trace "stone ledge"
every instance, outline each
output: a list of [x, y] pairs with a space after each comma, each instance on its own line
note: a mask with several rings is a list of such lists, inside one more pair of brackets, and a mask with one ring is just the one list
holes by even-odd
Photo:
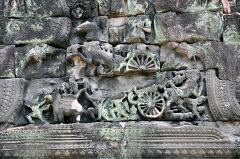
[[206, 158], [210, 157], [217, 158], [221, 158], [225, 157], [230, 158], [239, 157], [239, 150], [238, 139], [234, 137], [230, 138], [223, 132], [219, 128], [215, 128], [210, 126], [196, 126], [190, 125], [174, 126], [165, 122], [130, 122], [108, 123], [99, 122], [99, 123], [72, 124], [66, 125], [62, 124], [58, 125], [51, 125], [35, 126], [31, 125], [23, 127], [11, 128], [0, 132], [0, 156], [3, 158], [72, 158], [110, 158], [114, 157], [121, 158], [146, 158], [153, 157], [164, 158], [171, 157], [184, 158], [199, 157]]

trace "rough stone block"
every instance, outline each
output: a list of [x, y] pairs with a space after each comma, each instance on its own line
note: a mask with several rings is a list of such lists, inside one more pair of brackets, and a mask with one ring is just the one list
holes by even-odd
[[181, 12], [196, 12], [201, 11], [208, 10], [212, 11], [221, 10], [222, 8], [220, 1], [216, 0], [177, 0], [179, 1], [173, 0], [155, 0], [154, 2], [154, 6], [155, 8], [157, 13], [170, 11]]
[[222, 19], [221, 15], [214, 13], [205, 12], [193, 13], [186, 13], [177, 15], [175, 12], [167, 12], [169, 13], [156, 14], [154, 19], [155, 35], [155, 43], [164, 43], [169, 41], [173, 41], [182, 42], [180, 41], [191, 42], [189, 43], [205, 40], [220, 40], [220, 37], [222, 29]]
[[109, 42], [112, 43], [142, 43], [140, 42], [147, 43], [151, 43], [152, 40], [153, 42], [153, 31], [151, 27], [152, 26], [152, 22], [149, 16], [147, 15], [138, 15], [140, 16], [133, 17], [129, 17], [113, 18], [109, 20]]
[[36, 0], [3, 0], [4, 2], [4, 16], [7, 17], [15, 18], [30, 17], [41, 17], [39, 18], [46, 17], [59, 16], [64, 17], [69, 16], [69, 8], [67, 5], [66, 0], [46, 0], [42, 1]]
[[78, 19], [82, 18], [84, 19], [98, 16], [98, 9], [97, 0], [68, 0], [67, 2], [70, 7], [71, 17], [75, 18], [73, 19]]
[[148, 0], [100, 0], [98, 1], [99, 5], [99, 13], [102, 15], [107, 15], [112, 17], [127, 16], [133, 15], [148, 14], [153, 13], [154, 9], [151, 2]]
[[224, 24], [225, 22], [224, 26], [225, 26], [223, 33], [223, 41], [227, 43], [239, 43], [240, 41], [240, 15], [236, 14], [231, 14], [233, 15], [225, 15], [224, 18], [225, 19]]
[[15, 72], [17, 77], [24, 77], [28, 79], [31, 78], [46, 78], [50, 77], [54, 78], [57, 77], [61, 77], [65, 75], [65, 61], [66, 51], [62, 49], [58, 49], [47, 45], [45, 44], [41, 44], [43, 45], [28, 45], [21, 47], [16, 48], [15, 57]]
[[3, 38], [4, 44], [14, 44], [18, 45], [31, 44], [42, 44], [44, 43], [60, 47], [65, 47], [68, 43], [68, 36], [71, 29], [71, 22], [69, 18], [60, 17], [58, 18], [54, 18], [32, 19], [8, 19], [5, 23], [5, 30], [6, 32]]
[[15, 77], [14, 68], [14, 56], [15, 46], [11, 45], [12, 46], [1, 46], [0, 44], [0, 58], [1, 56], [0, 61], [0, 78], [5, 77], [7, 77], [12, 78], [10, 77]]
[[[108, 17], [106, 16], [98, 16], [100, 17], [93, 18], [83, 22], [79, 24], [75, 27], [73, 31], [76, 41], [78, 41], [74, 43], [82, 43], [86, 41], [93, 41], [108, 42]], [[72, 44], [72, 39], [71, 42]]]

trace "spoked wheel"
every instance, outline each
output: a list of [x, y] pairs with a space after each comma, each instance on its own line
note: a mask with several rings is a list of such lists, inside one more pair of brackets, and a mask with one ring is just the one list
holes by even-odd
[[142, 54], [138, 55], [129, 60], [127, 64], [127, 70], [129, 71], [144, 70], [150, 70], [148, 71], [154, 70], [156, 69], [156, 65], [154, 61], [155, 60], [150, 57], [144, 54], [140, 55]]
[[148, 91], [150, 92], [145, 92], [139, 96], [138, 105], [138, 109], [143, 116], [147, 118], [151, 118], [153, 119], [158, 118], [163, 115], [163, 113], [165, 109], [165, 102], [164, 98], [160, 93], [152, 91]]

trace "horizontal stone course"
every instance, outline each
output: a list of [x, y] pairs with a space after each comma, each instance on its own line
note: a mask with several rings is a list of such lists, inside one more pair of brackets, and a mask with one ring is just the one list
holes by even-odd
[[193, 42], [211, 40], [219, 41], [222, 31], [223, 24], [221, 14], [216, 13], [202, 12], [190, 13], [176, 14], [176, 12], [168, 12], [166, 13], [156, 14], [154, 18], [155, 42], [153, 43], [157, 43], [161, 44], [170, 41], [176, 41], [180, 42], [183, 41], [193, 43]]
[[3, 42], [5, 45], [9, 45], [13, 44], [17, 45], [34, 44], [47, 44], [54, 45], [60, 47], [66, 47], [68, 44], [68, 37], [69, 33], [71, 30], [71, 22], [69, 18], [64, 17], [61, 17], [57, 18], [52, 18], [34, 19], [30, 18], [18, 19], [7, 19], [3, 22], [4, 30], [1, 31], [1, 34], [3, 34]]
[[69, 17], [69, 8], [67, 5], [67, 4], [66, 0], [19, 0], [2, 0], [1, 5], [0, 3], [0, 8], [3, 12], [3, 16], [5, 17], [14, 18], [32, 17], [34, 18], [53, 17]]

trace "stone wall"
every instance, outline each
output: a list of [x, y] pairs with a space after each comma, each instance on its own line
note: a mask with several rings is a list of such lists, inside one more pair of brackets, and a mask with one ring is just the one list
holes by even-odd
[[[239, 22], [240, 0], [229, 0], [231, 13], [223, 15], [223, 7], [220, 0], [47, 0], [1, 0], [0, 5], [0, 130], [0, 158], [53, 158], [57, 157], [74, 158], [108, 158], [112, 157], [121, 158], [143, 158], [194, 157], [239, 158], [240, 87], [240, 27]], [[19, 148], [24, 145], [24, 149]]]

